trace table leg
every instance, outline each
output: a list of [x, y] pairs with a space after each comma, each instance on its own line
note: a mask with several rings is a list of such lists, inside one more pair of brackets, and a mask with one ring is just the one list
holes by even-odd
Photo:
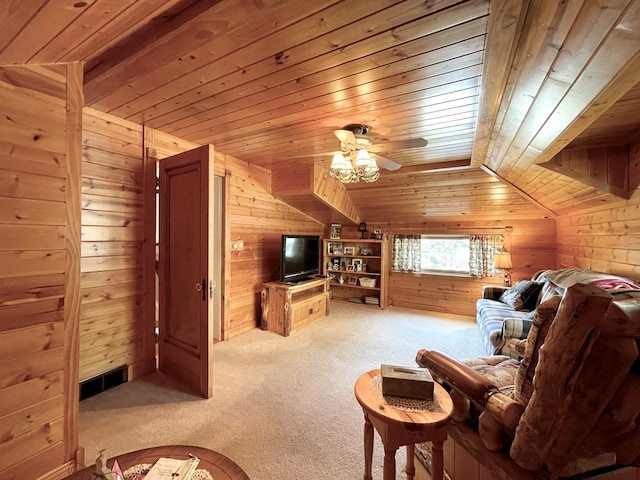
[[443, 480], [443, 441], [432, 441], [432, 469], [431, 476], [432, 480]]
[[406, 463], [405, 471], [407, 475], [407, 480], [413, 480], [415, 475], [414, 454], [414, 444], [407, 444], [406, 447], [407, 460]]
[[372, 465], [373, 445], [374, 435], [373, 426], [366, 412], [365, 411], [364, 416], [365, 423], [364, 424], [364, 461], [365, 467], [364, 476], [364, 480], [372, 480]]
[[385, 452], [384, 459], [383, 480], [396, 480], [396, 467], [395, 456], [397, 448], [391, 448], [384, 445]]

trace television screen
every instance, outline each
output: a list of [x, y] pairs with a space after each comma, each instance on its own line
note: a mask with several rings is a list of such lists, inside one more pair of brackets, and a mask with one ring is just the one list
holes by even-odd
[[320, 249], [320, 237], [309, 235], [282, 235], [281, 280], [283, 282], [297, 282], [305, 280], [311, 276], [319, 273]]

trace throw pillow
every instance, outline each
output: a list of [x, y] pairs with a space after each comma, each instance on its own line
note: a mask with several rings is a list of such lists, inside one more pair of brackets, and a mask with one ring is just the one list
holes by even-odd
[[554, 319], [562, 297], [560, 296], [554, 296], [543, 303], [539, 305], [535, 312], [533, 322], [526, 340], [524, 356], [520, 363], [518, 370], [515, 375], [513, 398], [523, 405], [527, 405], [533, 392], [533, 378], [538, 361], [539, 349], [543, 345], [550, 327]]
[[500, 301], [509, 305], [516, 310], [531, 310], [535, 308], [535, 303], [539, 292], [542, 287], [541, 283], [530, 281], [522, 281], [504, 292], [499, 299]]

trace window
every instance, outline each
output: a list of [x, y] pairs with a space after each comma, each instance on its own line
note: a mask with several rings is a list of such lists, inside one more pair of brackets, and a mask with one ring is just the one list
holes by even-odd
[[504, 247], [505, 239], [503, 234], [443, 235], [413, 235], [395, 234], [393, 240], [393, 247], [392, 270], [401, 272], [430, 273], [465, 275], [477, 277], [484, 277], [495, 276], [497, 272], [493, 264], [493, 253], [506, 251]]
[[434, 236], [436, 235], [421, 235], [420, 241], [421, 245], [421, 270], [464, 274], [469, 275], [470, 271], [469, 265], [470, 255], [470, 237], [466, 235], [462, 236], [446, 235]]

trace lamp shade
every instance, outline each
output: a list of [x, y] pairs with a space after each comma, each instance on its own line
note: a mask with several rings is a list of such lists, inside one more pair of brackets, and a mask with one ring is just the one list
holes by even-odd
[[494, 253], [494, 267], [497, 269], [511, 269], [512, 267], [511, 258], [510, 253], [506, 252], [499, 253]]

